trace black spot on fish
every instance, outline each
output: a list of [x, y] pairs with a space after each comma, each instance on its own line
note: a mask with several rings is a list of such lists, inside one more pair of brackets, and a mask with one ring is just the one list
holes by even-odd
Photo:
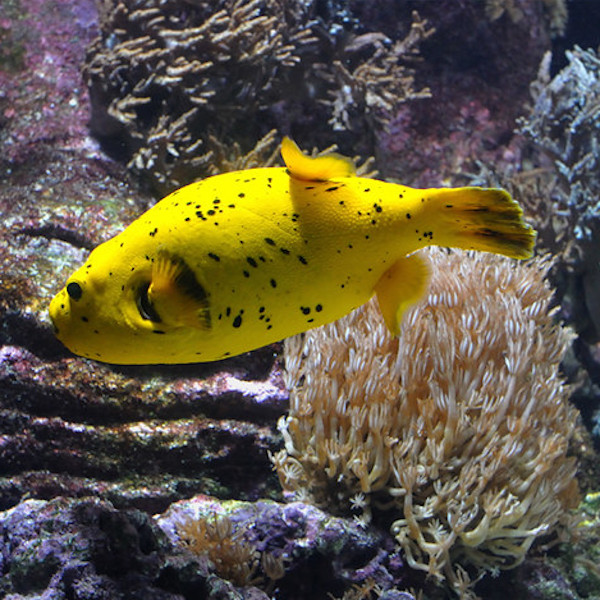
[[211, 209], [207, 211], [207, 214], [210, 216], [216, 215], [215, 210]]
[[165, 334], [165, 331], [156, 329], [154, 329], [151, 331], [155, 334]]
[[340, 186], [331, 186], [333, 187], [326, 188], [326, 190], [324, 191], [329, 192], [334, 191], [338, 189], [339, 189]]
[[262, 306], [260, 307], [259, 308], [259, 313], [263, 313], [265, 312], [265, 308], [266, 307]]
[[310, 314], [311, 310], [309, 307], [302, 307], [301, 305], [300, 309], [302, 313], [306, 315]]
[[229, 317], [231, 313], [231, 309], [232, 308], [228, 307], [226, 309], [226, 316]]
[[82, 321], [87, 323], [88, 321], [89, 323], [89, 319], [85, 316], [82, 316], [81, 319]]
[[301, 255], [298, 255], [298, 259], [303, 265], [307, 265], [307, 261], [306, 258]]
[[219, 198], [215, 198], [212, 203], [216, 205], [221, 203], [221, 200]]
[[374, 219], [371, 220], [371, 225], [376, 225], [376, 220]]
[[230, 204], [229, 203], [228, 208], [233, 208], [231, 209], [235, 208], [235, 204]]
[[155, 228], [153, 231], [149, 232], [149, 236], [152, 237], [154, 237], [158, 231], [158, 228]]
[[240, 314], [238, 314], [235, 318], [232, 324], [234, 328], [238, 328], [241, 326], [242, 322], [242, 318]]
[[367, 188], [363, 191], [366, 193], [370, 192], [370, 188]]
[[202, 211], [196, 211], [196, 213], [195, 213], [197, 217], [204, 221], [207, 220], [205, 216], [203, 215]]
[[401, 199], [404, 197], [402, 193], [400, 193], [399, 196], [400, 200]]
[[307, 319], [307, 323], [310, 323], [314, 322], [314, 318], [309, 318], [311, 319]]
[[315, 186], [307, 186], [306, 185], [305, 190], [311, 190], [315, 189]]
[[187, 222], [190, 221], [190, 217], [186, 217], [184, 220]]
[[250, 277], [250, 273], [248, 271], [244, 270], [243, 269], [243, 273], [244, 277], [248, 278]]
[[277, 283], [275, 279], [271, 279], [270, 282], [271, 287], [275, 288], [277, 287]]
[[451, 204], [446, 204], [446, 208], [452, 209], [454, 206]]
[[323, 308], [321, 304], [317, 304], [315, 308], [316, 312], [321, 312]]
[[239, 193], [238, 196], [240, 198], [244, 198], [245, 196], [246, 195], [242, 192], [243, 193]]
[[209, 251], [208, 255], [210, 258], [218, 262], [220, 261], [220, 256], [217, 255], [217, 254], [210, 252]]
[[344, 206], [345, 204], [346, 203], [342, 200], [343, 201], [339, 201], [339, 205]]
[[406, 217], [407, 219], [411, 219], [411, 215], [410, 213], [406, 213]]
[[248, 263], [249, 264], [253, 267], [255, 268], [258, 266], [255, 260], [251, 257], [247, 257], [246, 259]]
[[281, 248], [280, 251], [285, 255], [289, 255], [290, 253], [290, 251], [289, 250], [285, 248]]
[[271, 246], [275, 246], [276, 244], [274, 240], [270, 238], [266, 237], [268, 238], [264, 238], [264, 240], [267, 244]]
[[376, 212], [381, 213], [382, 211], [382, 207], [380, 205], [376, 204], [374, 204], [373, 207], [375, 208]]

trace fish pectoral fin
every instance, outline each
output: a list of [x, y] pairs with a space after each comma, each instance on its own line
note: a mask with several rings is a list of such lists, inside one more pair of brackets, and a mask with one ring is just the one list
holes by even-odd
[[352, 160], [336, 153], [331, 153], [316, 157], [311, 157], [303, 153], [293, 140], [287, 136], [283, 138], [281, 146], [281, 154], [289, 173], [292, 178], [307, 181], [326, 181], [338, 177], [350, 177], [356, 175], [355, 166]]
[[174, 327], [184, 326], [210, 330], [211, 324], [210, 306], [208, 296], [204, 288], [198, 281], [195, 274], [182, 257], [161, 251], [153, 266], [152, 273], [152, 279], [148, 292], [150, 303], [160, 317], [161, 321]]
[[381, 277], [374, 288], [380, 309], [387, 327], [391, 334], [395, 336], [399, 334], [401, 321], [403, 314], [409, 306], [417, 302], [425, 293], [429, 278], [429, 269], [425, 260], [417, 254], [397, 260]]

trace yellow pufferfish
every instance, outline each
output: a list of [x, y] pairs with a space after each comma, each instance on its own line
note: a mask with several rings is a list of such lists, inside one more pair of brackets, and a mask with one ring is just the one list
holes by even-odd
[[430, 245], [487, 251], [521, 259], [531, 256], [536, 233], [523, 221], [521, 209], [505, 190], [480, 188], [412, 189], [398, 184], [357, 177], [351, 160], [335, 154], [312, 158], [302, 153], [292, 140], [284, 137], [280, 150], [286, 167], [258, 168], [217, 175], [181, 188], [164, 198], [118, 235], [97, 247], [50, 303], [50, 314], [58, 338], [75, 354], [113, 364], [186, 363], [212, 361], [239, 354], [338, 319], [376, 295], [388, 329], [397, 335], [403, 311], [425, 293], [428, 276], [426, 262], [414, 251]]

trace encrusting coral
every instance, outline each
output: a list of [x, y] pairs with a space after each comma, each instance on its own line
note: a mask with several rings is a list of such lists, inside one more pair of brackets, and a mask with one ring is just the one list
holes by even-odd
[[290, 413], [279, 422], [286, 446], [273, 459], [283, 487], [295, 497], [341, 513], [351, 512], [366, 524], [377, 510], [392, 519], [392, 529], [411, 566], [447, 580], [457, 589], [468, 589], [469, 576], [518, 564], [537, 537], [568, 533], [573, 522], [568, 510], [577, 504], [576, 461], [566, 456], [577, 413], [567, 400], [569, 390], [558, 371], [560, 362], [572, 338], [571, 332], [553, 321], [552, 291], [545, 278], [550, 262], [539, 258], [527, 264], [516, 264], [502, 257], [430, 250], [434, 271], [427, 298], [406, 315], [399, 338], [391, 338], [373, 301], [339, 321], [285, 342], [286, 383], [290, 391]]
[[323, 15], [319, 2], [267, 0], [174, 1], [167, 3], [157, 0], [102, 0], [99, 5], [101, 34], [88, 51], [84, 73], [92, 104], [91, 129], [136, 172], [147, 175], [161, 194], [209, 174], [215, 155], [209, 136], [227, 146], [240, 142], [246, 151], [272, 128], [291, 134], [295, 123], [304, 123], [299, 140], [304, 146], [323, 145], [332, 140], [326, 122], [335, 130], [350, 128], [353, 136], [368, 141], [354, 150], [364, 155], [373, 155], [373, 134], [386, 123], [391, 109], [403, 102], [428, 95], [428, 89], [416, 89], [411, 65], [417, 57], [420, 42], [434, 33], [416, 13], [402, 29], [405, 35], [392, 40], [380, 33], [365, 31], [363, 26], [348, 30], [334, 21], [336, 15]]

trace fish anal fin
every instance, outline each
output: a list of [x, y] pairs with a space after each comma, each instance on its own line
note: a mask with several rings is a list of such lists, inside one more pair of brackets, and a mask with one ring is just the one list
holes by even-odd
[[303, 153], [293, 140], [287, 136], [283, 138], [281, 146], [281, 154], [289, 173], [292, 178], [305, 181], [327, 181], [333, 178], [344, 177], [350, 177], [355, 175], [355, 166], [352, 160], [336, 153], [331, 153], [321, 156], [315, 157], [311, 157]]
[[429, 269], [425, 260], [417, 254], [399, 259], [381, 276], [374, 289], [386, 326], [392, 335], [398, 335], [403, 314], [409, 306], [417, 302], [425, 294], [429, 278]]

